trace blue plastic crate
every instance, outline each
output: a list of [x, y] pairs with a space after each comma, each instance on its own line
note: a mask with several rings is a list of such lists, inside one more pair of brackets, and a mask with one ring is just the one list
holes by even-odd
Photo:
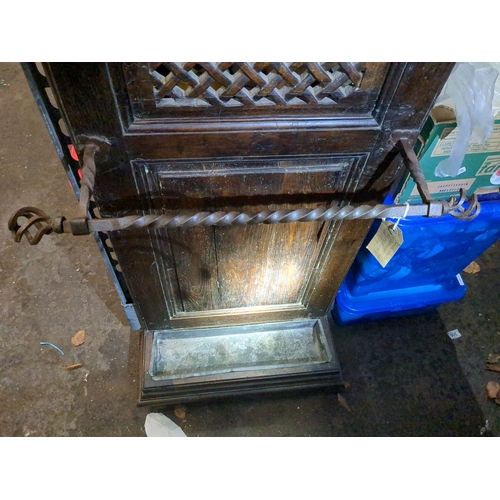
[[[353, 264], [337, 294], [334, 310], [334, 316], [339, 324], [345, 324], [353, 321], [377, 319], [411, 314], [434, 309], [442, 303], [459, 300], [464, 296], [466, 288], [459, 275], [463, 269], [500, 238], [500, 196], [497, 194], [481, 196], [481, 213], [472, 221], [462, 221], [449, 216], [438, 218], [414, 217], [399, 221], [399, 226], [403, 233], [404, 242], [384, 269], [366, 247], [380, 225], [380, 220], [374, 223]], [[385, 203], [392, 203], [392, 199], [388, 198]]]
[[333, 316], [337, 324], [342, 325], [363, 321], [369, 321], [386, 318], [431, 312], [444, 302], [450, 302], [462, 299], [466, 292], [466, 286], [459, 274], [453, 278], [441, 283], [402, 288], [393, 290], [379, 289], [363, 296], [351, 295], [349, 283], [344, 282], [337, 295], [333, 311]]

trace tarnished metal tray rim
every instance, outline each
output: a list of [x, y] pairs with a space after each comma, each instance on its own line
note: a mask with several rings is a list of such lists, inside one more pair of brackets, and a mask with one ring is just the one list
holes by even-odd
[[237, 378], [264, 375], [276, 375], [310, 371], [335, 362], [332, 347], [322, 322], [318, 319], [268, 324], [233, 327], [153, 332], [153, 338], [148, 373], [151, 381], [178, 384], [225, 379], [229, 376]]

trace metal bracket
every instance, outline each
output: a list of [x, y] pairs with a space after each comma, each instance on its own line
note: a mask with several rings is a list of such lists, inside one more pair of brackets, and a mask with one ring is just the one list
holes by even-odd
[[[80, 145], [83, 149], [82, 184], [79, 204], [81, 217], [67, 220], [63, 217], [53, 219], [39, 209], [32, 207], [24, 207], [13, 214], [9, 221], [9, 228], [18, 243], [24, 234], [31, 245], [36, 245], [45, 234], [56, 233], [70, 233], [74, 235], [85, 235], [94, 232], [106, 232], [130, 230], [187, 228], [201, 226], [215, 226], [268, 224], [298, 222], [364, 219], [397, 218], [412, 216], [439, 217], [449, 214], [454, 217], [463, 220], [474, 219], [480, 212], [480, 204], [475, 193], [469, 200], [462, 189], [460, 199], [453, 197], [446, 201], [432, 199], [426, 182], [410, 143], [407, 139], [398, 139], [394, 144], [401, 155], [405, 165], [416, 184], [423, 203], [418, 205], [368, 205], [309, 209], [305, 208], [293, 210], [266, 210], [258, 213], [242, 212], [200, 212], [196, 213], [180, 211], [173, 215], [137, 215], [114, 218], [88, 218], [88, 209], [96, 175], [95, 154], [103, 149], [108, 149], [110, 145], [108, 139], [96, 137], [79, 137]], [[34, 226], [37, 230], [36, 235], [31, 235], [28, 230]], [[21, 225], [19, 221], [22, 217], [27, 220]], [[464, 209], [466, 201], [470, 205]]]
[[[96, 169], [95, 160], [95, 153], [100, 152], [107, 154], [110, 147], [110, 141], [104, 137], [92, 136], [78, 136], [77, 149], [83, 153], [83, 161], [82, 174], [79, 204], [79, 209], [83, 218], [87, 218], [90, 200], [95, 182]], [[90, 234], [88, 233], [72, 233], [75, 234]]]

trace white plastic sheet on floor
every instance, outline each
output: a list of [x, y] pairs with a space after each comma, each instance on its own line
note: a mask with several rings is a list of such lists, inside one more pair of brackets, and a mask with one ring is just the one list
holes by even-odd
[[145, 423], [145, 429], [147, 437], [187, 437], [180, 427], [167, 417], [160, 413], [149, 413], [146, 418]]

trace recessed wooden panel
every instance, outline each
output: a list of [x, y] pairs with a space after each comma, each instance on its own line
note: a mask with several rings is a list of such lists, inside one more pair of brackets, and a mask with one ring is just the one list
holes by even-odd
[[[301, 305], [304, 292], [331, 225], [319, 222], [268, 225], [197, 228], [157, 231], [157, 237], [164, 250], [156, 254], [165, 266], [165, 256], [170, 260], [166, 268], [175, 269], [175, 279], [166, 274], [169, 289], [175, 290], [175, 300], [171, 301], [174, 317], [179, 314], [217, 310], [273, 306]], [[133, 161], [137, 178], [145, 185], [148, 197], [154, 200], [154, 211], [173, 212], [178, 209], [240, 211], [258, 212], [269, 209], [327, 206], [340, 202], [345, 196], [344, 190], [347, 179], [365, 158], [361, 155], [349, 156], [326, 156], [303, 158], [234, 159], [194, 161]]]
[[233, 159], [221, 160], [161, 162], [133, 162], [147, 170], [157, 178], [163, 209], [205, 208], [213, 210], [221, 207], [226, 210], [239, 209], [248, 205], [265, 206], [276, 203], [280, 205], [284, 203], [301, 205], [309, 200], [315, 203], [319, 201], [331, 202], [333, 193], [342, 192], [348, 172], [359, 157], [346, 157], [325, 156], [313, 158], [301, 159], [293, 158], [250, 160], [252, 159], [238, 160]]

